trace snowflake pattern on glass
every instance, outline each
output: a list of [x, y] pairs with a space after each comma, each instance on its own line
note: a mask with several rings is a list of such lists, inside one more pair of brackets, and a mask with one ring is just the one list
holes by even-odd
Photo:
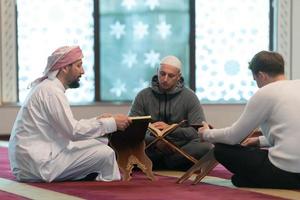
[[83, 62], [85, 73], [81, 78], [80, 82], [81, 86], [76, 89], [70, 89], [65, 92], [71, 103], [90, 102], [94, 101], [94, 92], [95, 88], [94, 83], [94, 31], [93, 8], [93, 0], [62, 1], [60, 0], [29, 0], [31, 1], [18, 0], [17, 5], [18, 19], [17, 17], [18, 31], [18, 70], [19, 80], [18, 84], [19, 90], [19, 100], [22, 104], [30, 90], [27, 87], [32, 81], [41, 76], [46, 66], [47, 58], [57, 47], [68, 45], [78, 45], [82, 48], [84, 55]]
[[148, 0], [144, 1], [140, 0], [102, 0], [99, 5], [100, 13], [100, 60], [101, 64], [100, 75], [100, 86], [101, 100], [108, 101], [128, 101], [133, 100], [137, 93], [144, 88], [149, 86], [152, 76], [156, 74], [160, 59], [171, 54], [179, 57], [183, 64], [185, 80], [188, 84], [189, 62], [189, 1], [175, 0]]
[[254, 93], [257, 89], [256, 85], [248, 68], [248, 63], [254, 55], [259, 51], [269, 49], [269, 0], [213, 0], [209, 1], [205, 0], [196, 0], [196, 74], [195, 78], [196, 82], [196, 93], [202, 103], [245, 103]]

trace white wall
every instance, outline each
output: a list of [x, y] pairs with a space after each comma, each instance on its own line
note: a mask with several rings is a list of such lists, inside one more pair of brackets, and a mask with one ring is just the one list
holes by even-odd
[[[237, 119], [242, 111], [244, 106], [242, 105], [203, 105], [204, 109], [207, 119], [207, 121], [211, 124], [216, 128], [224, 127], [229, 125]], [[73, 113], [76, 119], [87, 118], [93, 117], [98, 115], [102, 113], [120, 113], [127, 114], [129, 110], [130, 106], [129, 105], [125, 105], [97, 104], [99, 105], [83, 106], [72, 106]], [[0, 108], [0, 114], [1, 118], [0, 123], [0, 135], [9, 134], [19, 108], [18, 106], [4, 106]]]

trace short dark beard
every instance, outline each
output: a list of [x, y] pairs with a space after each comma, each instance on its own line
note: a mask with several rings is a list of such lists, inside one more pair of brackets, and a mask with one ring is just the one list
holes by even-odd
[[71, 88], [77, 88], [81, 85], [80, 84], [78, 80], [75, 80], [69, 84], [68, 87]]

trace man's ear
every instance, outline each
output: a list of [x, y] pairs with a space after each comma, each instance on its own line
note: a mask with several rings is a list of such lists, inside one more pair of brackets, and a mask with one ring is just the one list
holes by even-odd
[[63, 73], [67, 73], [69, 71], [70, 67], [69, 65], [66, 66], [61, 69], [61, 70]]
[[181, 72], [179, 72], [177, 80], [179, 81], [182, 75]]
[[267, 73], [263, 72], [259, 72], [261, 75], [261, 79], [262, 77], [264, 81], [265, 80], [269, 78], [269, 75]]
[[257, 75], [260, 79], [264, 79], [265, 77], [265, 73], [260, 71], [257, 73]]

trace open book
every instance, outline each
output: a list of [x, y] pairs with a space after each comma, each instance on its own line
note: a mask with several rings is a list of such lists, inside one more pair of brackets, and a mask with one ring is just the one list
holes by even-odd
[[140, 142], [144, 140], [147, 129], [149, 124], [151, 120], [151, 116], [137, 116], [135, 117], [131, 117], [129, 118], [133, 121], [132, 122], [124, 131], [119, 131], [119, 130], [111, 134], [110, 135], [109, 140], [111, 145], [117, 147], [115, 146], [120, 146], [124, 147], [129, 146], [134, 146]]
[[166, 128], [162, 130], [161, 130], [157, 128], [151, 123], [149, 125], [148, 130], [156, 136], [157, 136], [161, 137], [166, 135], [174, 130], [181, 125], [187, 121], [184, 120], [179, 123], [175, 123], [170, 125]]

